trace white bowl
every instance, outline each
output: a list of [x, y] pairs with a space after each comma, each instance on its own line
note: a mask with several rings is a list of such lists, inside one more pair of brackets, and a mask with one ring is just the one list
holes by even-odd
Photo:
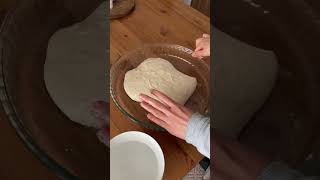
[[111, 180], [161, 180], [163, 176], [165, 163], [163, 153], [158, 143], [150, 136], [144, 133], [135, 131], [130, 131], [121, 134], [111, 139], [110, 144], [110, 176]]

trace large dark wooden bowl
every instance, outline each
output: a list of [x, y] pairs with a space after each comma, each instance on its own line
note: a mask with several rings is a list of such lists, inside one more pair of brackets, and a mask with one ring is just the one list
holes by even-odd
[[[297, 165], [304, 161], [308, 154], [311, 153], [317, 137], [320, 137], [319, 129], [320, 125], [320, 57], [319, 49], [320, 35], [319, 15], [320, 9], [320, 2], [315, 0], [287, 0], [283, 1], [271, 0], [257, 0], [253, 2], [245, 1], [222, 0], [213, 2], [212, 17], [215, 26], [227, 33], [239, 39], [257, 47], [272, 50], [276, 53], [279, 64], [279, 72], [276, 84], [270, 97], [261, 110], [257, 112], [244, 130], [239, 138], [241, 142], [248, 144], [260, 151], [269, 154], [277, 159], [284, 160], [293, 165]], [[218, 99], [219, 95], [213, 94]], [[213, 73], [215, 67], [213, 62]]]
[[1, 29], [0, 40], [0, 56], [4, 90], [2, 98], [2, 102], [7, 113], [11, 123], [28, 148], [47, 166], [62, 179], [76, 179], [105, 180], [109, 175], [108, 167], [109, 157], [109, 150], [102, 144], [98, 140], [95, 134], [95, 130], [90, 128], [86, 128], [70, 121], [58, 108], [51, 99], [47, 91], [44, 81], [44, 65], [46, 58], [46, 52], [49, 38], [59, 29], [83, 20], [94, 11], [94, 9], [100, 5], [101, 0], [79, 0], [75, 1], [67, 0], [46, 1], [38, 0], [25, 0], [18, 3], [13, 9], [9, 11], [3, 22]]

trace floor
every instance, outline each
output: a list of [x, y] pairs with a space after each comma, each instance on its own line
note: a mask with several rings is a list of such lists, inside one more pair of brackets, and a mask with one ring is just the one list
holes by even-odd
[[184, 180], [202, 180], [205, 173], [205, 172], [199, 164], [196, 167], [190, 171], [183, 179]]

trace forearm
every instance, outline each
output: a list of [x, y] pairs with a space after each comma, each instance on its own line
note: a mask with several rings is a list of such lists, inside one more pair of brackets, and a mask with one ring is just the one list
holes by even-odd
[[185, 138], [187, 142], [195, 146], [199, 152], [208, 158], [210, 158], [210, 119], [209, 117], [205, 117], [197, 113], [196, 113], [194, 114], [193, 114], [188, 124]]

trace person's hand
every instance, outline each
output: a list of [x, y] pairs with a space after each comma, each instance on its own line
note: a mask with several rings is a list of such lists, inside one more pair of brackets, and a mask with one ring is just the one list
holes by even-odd
[[141, 101], [141, 106], [148, 112], [147, 117], [148, 119], [157, 124], [165, 129], [170, 133], [178, 138], [185, 139], [187, 126], [190, 119], [192, 115], [192, 112], [184, 106], [180, 105], [164, 94], [156, 90], [152, 90], [151, 92], [157, 99], [157, 100], [143, 94], [140, 95]]
[[197, 39], [196, 42], [196, 48], [192, 54], [192, 56], [198, 58], [202, 59], [204, 57], [210, 56], [210, 35], [206, 34], [202, 34], [204, 35], [202, 37]]
[[93, 116], [100, 121], [100, 126], [96, 134], [100, 141], [107, 146], [109, 146], [109, 103], [108, 103], [104, 101], [95, 101], [92, 106], [93, 106], [92, 111], [91, 111]]

